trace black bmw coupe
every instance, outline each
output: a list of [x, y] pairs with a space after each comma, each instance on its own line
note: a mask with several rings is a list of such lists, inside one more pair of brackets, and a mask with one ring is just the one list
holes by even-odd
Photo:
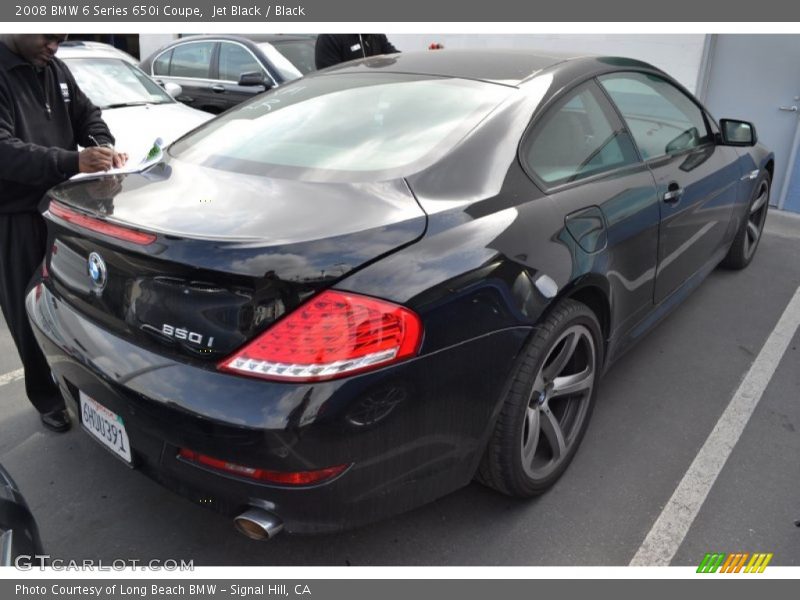
[[262, 540], [280, 531], [321, 532], [357, 526], [428, 502], [476, 480], [505, 493], [524, 497], [542, 493], [559, 479], [578, 449], [591, 415], [601, 374], [719, 265], [742, 269], [753, 259], [766, 217], [774, 159], [748, 121], [716, 120], [687, 90], [653, 66], [631, 59], [554, 57], [524, 52], [442, 51], [374, 57], [322, 71], [267, 92], [211, 121], [172, 144], [163, 159], [140, 171], [59, 185], [48, 196], [49, 253], [26, 301], [30, 319], [75, 418], [106, 451], [193, 500], [229, 514], [243, 533]]

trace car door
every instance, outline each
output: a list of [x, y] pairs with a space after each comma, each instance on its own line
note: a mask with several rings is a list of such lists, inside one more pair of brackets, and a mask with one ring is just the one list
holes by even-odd
[[690, 96], [665, 78], [652, 73], [626, 72], [600, 76], [599, 81], [619, 110], [655, 180], [659, 198], [660, 218], [658, 256], [654, 302], [660, 303], [698, 272], [714, 265], [723, 257], [732, 233], [732, 215], [739, 191], [740, 170], [737, 153], [733, 148], [717, 145], [715, 126], [702, 109]]
[[607, 279], [612, 312], [610, 336], [622, 335], [652, 310], [659, 221], [658, 198], [651, 173], [641, 160], [625, 126], [595, 81], [591, 80], [575, 88], [540, 116], [521, 144], [520, 157], [525, 170], [548, 195], [553, 209], [564, 224], [558, 240], [570, 249], [572, 272], [561, 278], [575, 281], [590, 273]]
[[177, 45], [158, 56], [153, 63], [153, 76], [159, 83], [166, 82], [172, 82], [181, 86], [183, 92], [176, 98], [181, 102], [198, 109], [214, 113], [218, 113], [225, 109], [225, 105], [219, 97], [219, 92], [214, 89], [220, 84], [214, 78], [213, 66], [217, 42], [205, 40], [206, 41], [190, 41]]
[[267, 85], [252, 85], [244, 86], [238, 85], [242, 73], [260, 73], [269, 86], [273, 85], [272, 79], [252, 52], [242, 44], [230, 41], [221, 41], [218, 56], [218, 77], [221, 88], [219, 94], [227, 109], [251, 98], [255, 95], [263, 92], [267, 89]]

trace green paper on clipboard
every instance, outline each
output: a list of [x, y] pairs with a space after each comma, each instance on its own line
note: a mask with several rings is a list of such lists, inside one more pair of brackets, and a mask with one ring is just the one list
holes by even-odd
[[154, 140], [153, 145], [138, 166], [136, 170], [142, 170], [159, 161], [163, 158], [164, 148], [164, 141], [159, 137]]

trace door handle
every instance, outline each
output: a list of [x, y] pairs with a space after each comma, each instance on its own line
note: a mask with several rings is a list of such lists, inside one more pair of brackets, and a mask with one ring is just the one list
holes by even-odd
[[226, 91], [226, 89], [224, 85], [218, 84], [216, 84], [211, 86], [211, 90], [216, 93], [221, 93]]
[[664, 194], [663, 199], [665, 203], [669, 204], [673, 204], [677, 203], [680, 199], [684, 192], [684, 189], [680, 187], [677, 183], [671, 183], [668, 187], [668, 191]]
[[779, 110], [783, 111], [794, 112], [798, 112], [798, 107], [794, 105], [792, 106], [781, 106], [780, 105]]

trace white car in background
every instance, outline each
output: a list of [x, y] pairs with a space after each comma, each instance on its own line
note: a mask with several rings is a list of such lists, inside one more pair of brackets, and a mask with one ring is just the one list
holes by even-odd
[[155, 140], [160, 138], [165, 146], [184, 134], [210, 119], [214, 115], [186, 106], [172, 98], [181, 93], [180, 87], [174, 84], [167, 84], [166, 91], [151, 79], [132, 62], [133, 58], [106, 44], [78, 42], [74, 43], [66, 42], [58, 50], [57, 57], [65, 62], [81, 89], [102, 112], [102, 116], [116, 139], [116, 149], [129, 154], [129, 167], [139, 164], [152, 148]]

